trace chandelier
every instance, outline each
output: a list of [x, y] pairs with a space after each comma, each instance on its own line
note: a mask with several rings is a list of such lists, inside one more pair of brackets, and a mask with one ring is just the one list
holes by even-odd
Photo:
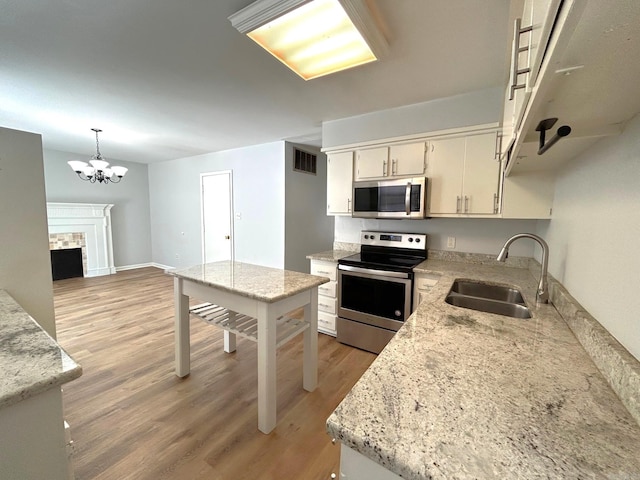
[[118, 166], [113, 166], [109, 167], [109, 163], [103, 159], [99, 149], [98, 133], [102, 131], [101, 129], [93, 128], [91, 130], [95, 132], [96, 140], [96, 153], [88, 163], [83, 161], [75, 160], [69, 161], [68, 163], [80, 179], [94, 183], [119, 183], [128, 170], [126, 167]]

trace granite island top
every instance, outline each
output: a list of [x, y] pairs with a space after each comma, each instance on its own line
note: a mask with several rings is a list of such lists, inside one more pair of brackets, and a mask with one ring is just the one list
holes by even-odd
[[82, 369], [60, 346], [52, 337], [48, 335], [22, 307], [4, 290], [0, 290], [0, 361], [0, 368], [2, 372], [0, 379], [0, 408], [7, 407], [61, 385], [81, 376]]
[[[536, 280], [527, 269], [499, 267], [433, 260], [428, 260], [416, 267], [415, 272], [442, 275], [421, 304], [327, 420], [327, 431], [342, 443], [406, 479], [525, 479], [539, 478], [562, 479], [640, 479], [640, 427], [623, 405], [553, 306], [535, 304]], [[455, 278], [475, 279], [515, 286], [521, 290], [533, 315], [531, 319], [523, 320], [451, 306], [443, 300]]]
[[340, 259], [359, 253], [355, 251], [341, 250], [331, 250], [307, 255], [306, 259], [322, 261], [336, 262]]
[[231, 261], [220, 261], [174, 270], [167, 270], [166, 273], [181, 278], [268, 303], [272, 303], [328, 282], [328, 278], [298, 272]]

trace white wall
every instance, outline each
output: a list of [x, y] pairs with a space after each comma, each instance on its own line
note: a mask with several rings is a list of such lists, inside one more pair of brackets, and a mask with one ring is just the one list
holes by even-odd
[[41, 136], [36, 134], [2, 128], [0, 126], [0, 288], [6, 291], [55, 339], [55, 324], [50, 256], [49, 251]]
[[[435, 131], [453, 128], [499, 122], [502, 117], [503, 92], [502, 88], [493, 88], [416, 104], [383, 110], [363, 115], [325, 122], [322, 126], [322, 146], [326, 148], [367, 141]], [[388, 88], [394, 88], [391, 84]]]
[[151, 229], [153, 262], [168, 266], [183, 267], [202, 263], [200, 184], [200, 173], [233, 170], [233, 199], [235, 215], [234, 230], [235, 260], [280, 268], [284, 267], [284, 204], [285, 200], [284, 141], [265, 144], [190, 157], [148, 165], [149, 175]]
[[640, 115], [634, 118], [619, 137], [603, 139], [587, 152], [572, 161], [559, 175], [556, 184], [553, 217], [550, 222], [540, 222], [540, 233], [550, 245], [549, 267], [551, 272], [585, 308], [592, 315], [636, 357], [640, 359], [640, 269]]
[[81, 181], [68, 165], [67, 161], [77, 159], [86, 160], [88, 156], [75, 153], [52, 150], [44, 150], [44, 159], [46, 191], [47, 202], [95, 203], [110, 203], [115, 204], [111, 211], [113, 235], [114, 262], [116, 267], [120, 267], [143, 264], [151, 262], [151, 240], [148, 173], [147, 165], [107, 158], [110, 164], [124, 166], [130, 169], [118, 184], [92, 184], [86, 181]]
[[[339, 242], [360, 243], [360, 230], [384, 230], [393, 232], [424, 233], [428, 234], [428, 249], [445, 250], [469, 253], [498, 254], [505, 241], [514, 234], [526, 232], [535, 233], [537, 220], [470, 219], [436, 218], [425, 220], [388, 220], [360, 219], [348, 217], [336, 217], [335, 232], [335, 240]], [[519, 256], [532, 257], [534, 250], [534, 242], [522, 240], [514, 243], [510, 250], [510, 256]], [[447, 248], [447, 239], [450, 235], [456, 238], [456, 247], [452, 249]]]
[[[316, 148], [286, 142], [285, 175], [286, 189], [285, 200], [285, 242], [284, 246], [285, 264], [285, 269], [309, 273], [311, 263], [305, 257], [310, 254], [332, 249], [333, 241], [334, 221], [332, 217], [326, 215], [327, 171], [326, 156]], [[317, 175], [293, 171], [294, 153], [294, 146], [308, 152], [317, 154]]]

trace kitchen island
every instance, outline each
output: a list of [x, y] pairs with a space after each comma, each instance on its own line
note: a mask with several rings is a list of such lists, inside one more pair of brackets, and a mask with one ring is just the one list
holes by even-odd
[[[428, 260], [414, 269], [418, 273], [441, 275], [438, 283], [432, 287], [419, 306], [326, 422], [328, 432], [342, 443], [345, 479], [358, 480], [368, 463], [387, 473], [375, 478], [432, 479], [581, 478], [640, 479], [640, 427], [621, 402], [552, 304], [535, 305], [536, 279], [528, 269]], [[532, 319], [524, 320], [456, 307], [445, 303], [444, 299], [456, 277], [511, 285], [520, 289], [532, 313]], [[358, 472], [348, 469], [358, 462]]]
[[[257, 342], [258, 350], [258, 429], [264, 433], [270, 433], [276, 426], [276, 348], [297, 334], [303, 332], [304, 337], [303, 370], [303, 389], [313, 391], [317, 385], [317, 287], [327, 282], [326, 278], [290, 271], [231, 261], [222, 261], [166, 272], [174, 277], [175, 315], [175, 346], [176, 374], [182, 378], [190, 373], [189, 296], [208, 303], [192, 309], [204, 318], [212, 318], [212, 322], [225, 329], [225, 352], [235, 351], [235, 335], [239, 334]], [[298, 308], [304, 308], [304, 319], [300, 322], [285, 315]]]
[[43, 479], [67, 479], [72, 469], [68, 456], [64, 426], [61, 386], [81, 376], [82, 369], [5, 290], [0, 289], [0, 365], [2, 372], [0, 379], [0, 479], [38, 480]]

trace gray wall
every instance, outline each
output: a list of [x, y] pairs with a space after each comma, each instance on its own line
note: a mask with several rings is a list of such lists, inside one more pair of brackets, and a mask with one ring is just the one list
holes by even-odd
[[97, 203], [111, 203], [115, 206], [111, 209], [113, 236], [114, 264], [117, 268], [148, 263], [152, 261], [148, 173], [147, 165], [107, 158], [111, 165], [121, 165], [130, 169], [119, 184], [92, 184], [87, 181], [81, 181], [68, 165], [66, 161], [79, 159], [85, 161], [87, 157], [74, 153], [51, 150], [44, 150], [44, 157], [46, 196], [48, 202]]
[[553, 276], [558, 279], [581, 304], [591, 314], [636, 357], [640, 360], [640, 297], [638, 291], [640, 277], [640, 114], [628, 124], [620, 137], [604, 139], [567, 165], [557, 178], [552, 220], [540, 223], [539, 232], [550, 245], [549, 269]]
[[322, 126], [322, 148], [327, 148], [367, 141], [469, 126], [498, 122], [502, 120], [503, 88], [493, 88], [426, 102], [383, 110], [359, 116], [324, 122]]
[[149, 165], [150, 205], [153, 261], [165, 266], [182, 267], [202, 263], [200, 173], [231, 170], [233, 179], [234, 236], [235, 260], [280, 268], [284, 266], [284, 208], [285, 203], [284, 142], [274, 142], [266, 144], [190, 157]]
[[50, 256], [49, 251], [41, 136], [36, 134], [0, 128], [0, 287], [9, 293], [51, 336], [55, 338], [55, 324]]
[[[360, 230], [386, 230], [394, 232], [423, 233], [428, 235], [428, 249], [474, 253], [493, 254], [497, 255], [505, 241], [514, 234], [525, 232], [535, 233], [538, 221], [534, 220], [478, 219], [435, 218], [426, 220], [383, 220], [361, 219], [346, 217], [336, 217], [335, 240], [339, 242], [360, 243]], [[533, 257], [534, 251], [534, 242], [521, 241], [513, 244], [510, 250], [510, 255], [517, 256]], [[452, 249], [447, 248], [447, 239], [450, 235], [456, 238], [456, 246]]]
[[[327, 172], [326, 155], [322, 154], [318, 148], [286, 142], [285, 147], [285, 181], [286, 185], [285, 202], [285, 240], [284, 249], [286, 269], [308, 273], [310, 269], [310, 262], [305, 257], [310, 254], [332, 249], [333, 240], [334, 222], [333, 218], [326, 215]], [[306, 152], [317, 153], [317, 174], [314, 175], [293, 171], [294, 153], [294, 146]]]

